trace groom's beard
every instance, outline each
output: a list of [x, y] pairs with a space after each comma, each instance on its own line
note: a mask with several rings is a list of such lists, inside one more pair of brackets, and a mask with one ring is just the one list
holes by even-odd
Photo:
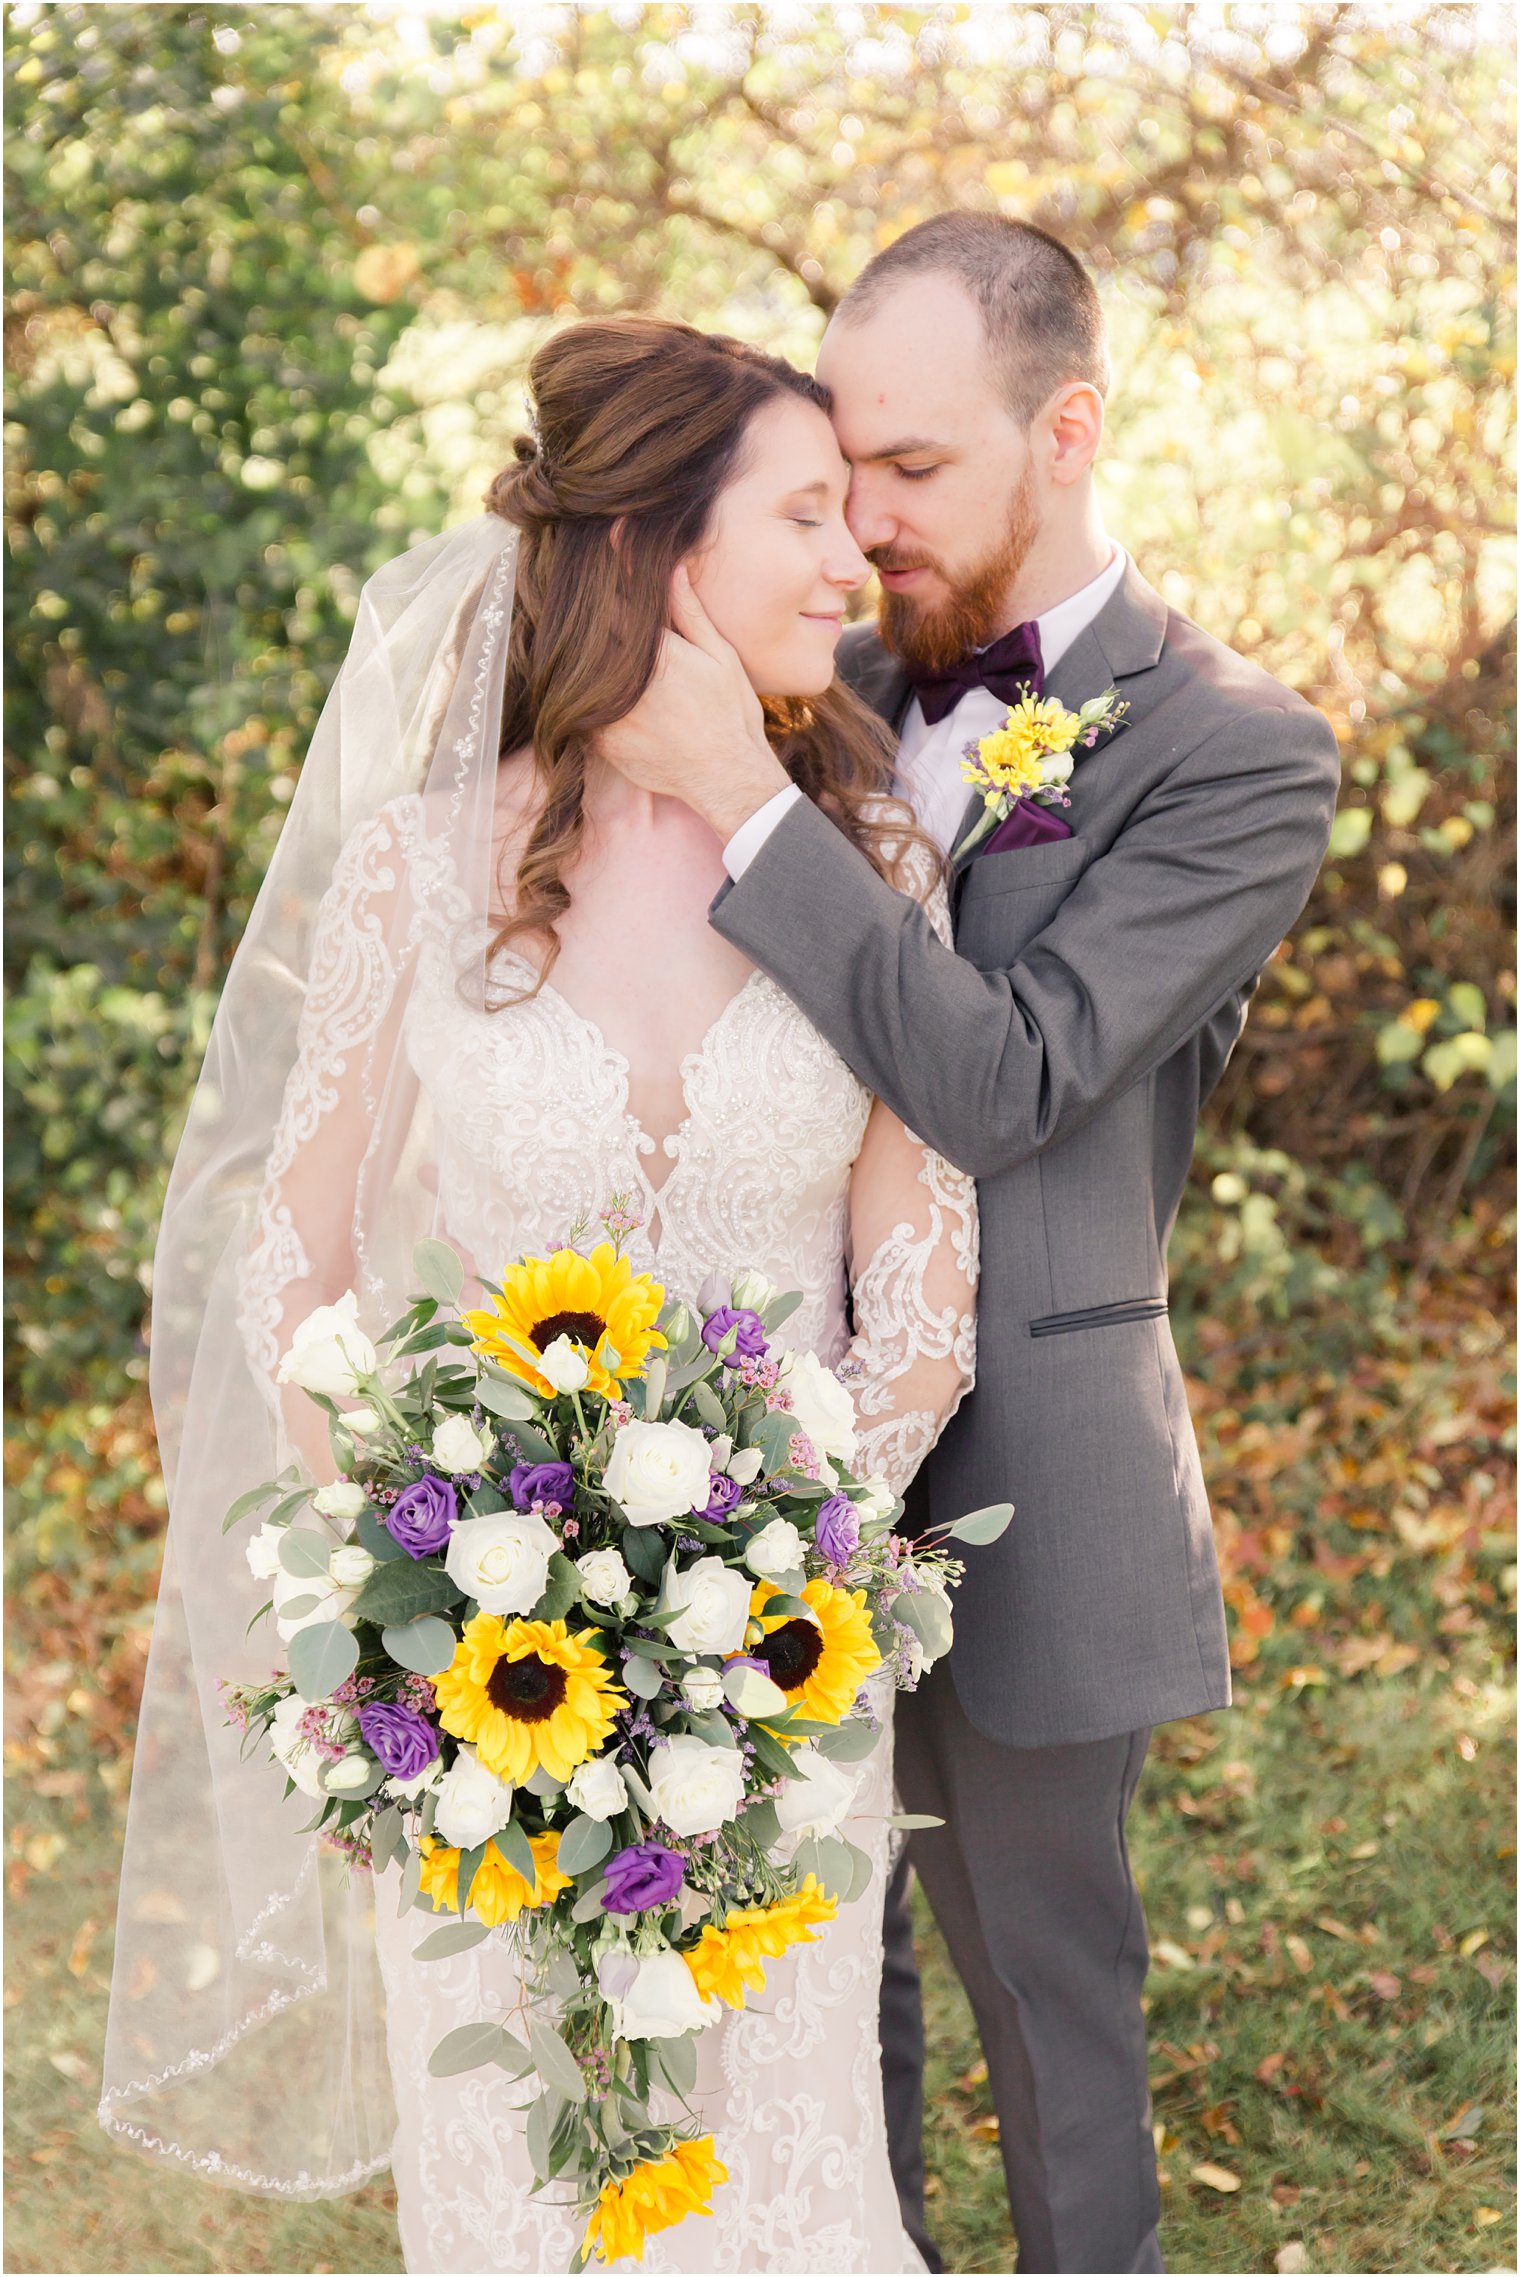
[[969, 572], [952, 581], [933, 556], [879, 548], [868, 556], [877, 567], [890, 570], [926, 567], [936, 570], [949, 589], [947, 599], [926, 607], [907, 594], [884, 592], [878, 625], [884, 643], [902, 662], [941, 672], [972, 651], [988, 646], [1005, 628], [1001, 621], [1006, 599], [1041, 529], [1032, 470], [1028, 470], [1012, 500], [1005, 528], [994, 550]]

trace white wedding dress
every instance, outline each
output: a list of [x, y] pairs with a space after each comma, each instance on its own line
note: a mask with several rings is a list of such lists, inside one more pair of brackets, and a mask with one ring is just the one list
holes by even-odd
[[[590, 1018], [547, 984], [531, 1000], [489, 1013], [471, 1007], [453, 983], [449, 944], [469, 914], [442, 848], [430, 844], [422, 800], [393, 800], [348, 840], [318, 920], [299, 1064], [291, 1079], [245, 1292], [244, 1335], [270, 1371], [291, 1286], [320, 1278], [303, 1245], [299, 1190], [342, 1116], [345, 1059], [380, 1022], [396, 1023], [398, 1048], [430, 1104], [438, 1232], [489, 1274], [523, 1254], [556, 1248], [619, 1197], [645, 1220], [625, 1245], [637, 1264], [690, 1304], [709, 1275], [751, 1267], [803, 1298], [779, 1337], [842, 1367], [863, 1425], [856, 1467], [904, 1486], [972, 1380], [977, 1236], [973, 1185], [901, 1128], [767, 975], [752, 972], [681, 1067], [685, 1120], [660, 1142], [629, 1111], [631, 1067]], [[870, 1889], [807, 1945], [768, 1967], [766, 1990], [701, 2037], [694, 2102], [729, 2171], [711, 2213], [650, 2237], [641, 2267], [653, 2271], [900, 2271], [923, 2266], [901, 2227], [886, 2149], [878, 2049], [882, 1900], [892, 1804], [891, 1675], [880, 1670], [871, 1687], [884, 1734], [863, 1765], [847, 1833], [877, 1867]], [[427, 2073], [429, 2051], [456, 2024], [517, 2009], [523, 1996], [507, 1936], [442, 1962], [416, 1963], [412, 1949], [437, 1923], [421, 1909], [397, 1915], [398, 1875], [391, 1869], [374, 1892], [397, 2124], [393, 2160], [406, 2269], [449, 2273], [564, 2270], [584, 2225], [556, 2185], [536, 2194], [517, 2107], [533, 2095], [493, 2068], [438, 2081]], [[397, 891], [409, 896], [410, 972], [382, 974], [368, 946], [395, 922]], [[943, 894], [928, 903], [943, 928]]]

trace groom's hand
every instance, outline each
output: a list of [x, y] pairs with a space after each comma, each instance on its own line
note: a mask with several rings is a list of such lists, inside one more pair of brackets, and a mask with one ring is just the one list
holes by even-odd
[[766, 741], [760, 703], [733, 648], [717, 630], [696, 597], [684, 568], [678, 568], [671, 583], [671, 616], [674, 629], [665, 633], [650, 686], [633, 710], [598, 736], [598, 750], [634, 784], [652, 793], [680, 798], [702, 817], [725, 844], [743, 822], [791, 780]]

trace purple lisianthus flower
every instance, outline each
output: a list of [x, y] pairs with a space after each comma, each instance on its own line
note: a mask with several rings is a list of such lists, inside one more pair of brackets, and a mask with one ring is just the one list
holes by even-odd
[[768, 1348], [764, 1323], [752, 1309], [720, 1306], [707, 1317], [700, 1332], [701, 1342], [714, 1353], [732, 1328], [737, 1331], [736, 1343], [724, 1360], [724, 1367], [737, 1367], [743, 1359], [754, 1359], [763, 1356]]
[[698, 1515], [712, 1522], [719, 1522], [734, 1509], [742, 1497], [743, 1489], [734, 1479], [717, 1474], [710, 1474], [710, 1501]]
[[364, 1741], [392, 1777], [406, 1781], [417, 1777], [439, 1754], [438, 1738], [431, 1723], [414, 1709], [405, 1705], [374, 1702], [361, 1706], [357, 1718]]
[[602, 1894], [604, 1908], [608, 1913], [624, 1915], [667, 1905], [679, 1895], [686, 1877], [683, 1857], [656, 1843], [632, 1845], [615, 1854], [606, 1866]]
[[519, 1463], [514, 1466], [508, 1479], [508, 1489], [517, 1510], [529, 1511], [535, 1502], [553, 1502], [563, 1509], [571, 1506], [575, 1482], [573, 1467], [568, 1462], [552, 1461], [543, 1463]]
[[829, 1496], [820, 1506], [815, 1523], [815, 1537], [819, 1550], [832, 1565], [841, 1566], [846, 1563], [858, 1544], [860, 1532], [859, 1514], [848, 1496], [838, 1493]]
[[429, 1472], [400, 1494], [395, 1502], [383, 1513], [384, 1523], [394, 1539], [415, 1560], [445, 1547], [459, 1515], [458, 1497], [453, 1484]]

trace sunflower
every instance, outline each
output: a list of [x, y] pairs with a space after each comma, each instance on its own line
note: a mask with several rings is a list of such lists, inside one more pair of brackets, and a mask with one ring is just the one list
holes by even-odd
[[737, 2010], [745, 2005], [745, 1987], [757, 1992], [765, 1989], [764, 1960], [779, 1958], [792, 1944], [817, 1941], [810, 1932], [835, 1917], [838, 1899], [824, 1892], [810, 1872], [796, 1893], [768, 1907], [730, 1908], [722, 1927], [705, 1926], [698, 1944], [682, 1953], [702, 1997], [718, 1997]]
[[474, 1347], [547, 1398], [557, 1389], [523, 1354], [528, 1351], [544, 1352], [564, 1337], [587, 1359], [589, 1388], [607, 1398], [616, 1397], [619, 1378], [638, 1376], [650, 1351], [667, 1345], [656, 1325], [665, 1290], [648, 1275], [635, 1273], [629, 1258], [618, 1256], [610, 1243], [601, 1243], [587, 1257], [568, 1247], [546, 1257], [529, 1257], [507, 1271], [500, 1294], [487, 1309], [465, 1312], [462, 1318], [474, 1333]]
[[[555, 1863], [559, 1836], [547, 1832], [528, 1837], [537, 1870], [531, 1888], [522, 1873], [506, 1859], [493, 1840], [488, 1843], [468, 1893], [467, 1909], [490, 1928], [515, 1920], [523, 1910], [550, 1904], [574, 1879], [560, 1872]], [[432, 1900], [434, 1910], [458, 1911], [457, 1892], [460, 1851], [427, 1836], [421, 1846], [421, 1892]]]
[[863, 1681], [881, 1664], [881, 1656], [872, 1638], [864, 1590], [847, 1591], [819, 1578], [808, 1582], [800, 1595], [813, 1611], [812, 1619], [800, 1616], [767, 1617], [763, 1608], [776, 1591], [769, 1583], [759, 1582], [751, 1599], [751, 1617], [759, 1620], [765, 1634], [749, 1651], [766, 1663], [770, 1676], [787, 1697], [788, 1704], [810, 1719], [837, 1724], [847, 1716]]
[[540, 1765], [555, 1779], [567, 1780], [578, 1764], [601, 1750], [627, 1697], [610, 1682], [604, 1657], [589, 1644], [589, 1629], [571, 1637], [563, 1620], [541, 1621], [478, 1613], [465, 1627], [450, 1668], [433, 1680], [443, 1730], [475, 1744], [481, 1761], [500, 1778], [522, 1785]]
[[588, 2222], [583, 2248], [588, 2255], [593, 2248], [605, 2263], [627, 2256], [641, 2258], [646, 2235], [682, 2221], [690, 2213], [710, 2214], [712, 2190], [728, 2179], [727, 2169], [716, 2156], [713, 2136], [671, 2141], [665, 2155], [658, 2160], [638, 2163], [625, 2178], [606, 2183]]

